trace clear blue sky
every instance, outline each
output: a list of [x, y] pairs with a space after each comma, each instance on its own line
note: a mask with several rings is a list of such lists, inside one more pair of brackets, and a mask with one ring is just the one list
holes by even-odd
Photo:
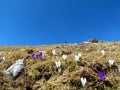
[[108, 40], [106, 41], [120, 40], [120, 0], [0, 0], [0, 45], [32, 45], [49, 44], [54, 43], [52, 44], [58, 43], [62, 43], [66, 40], [71, 43], [77, 43], [85, 41], [89, 39], [90, 38], [96, 38], [99, 40]]

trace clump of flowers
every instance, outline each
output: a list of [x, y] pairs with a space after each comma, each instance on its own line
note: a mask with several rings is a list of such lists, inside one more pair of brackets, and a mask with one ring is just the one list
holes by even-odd
[[33, 58], [38, 58], [42, 59], [42, 57], [43, 53], [41, 52], [40, 52], [36, 54], [34, 53], [32, 53], [31, 56]]
[[80, 52], [79, 54], [74, 56], [75, 57], [75, 61], [78, 61], [82, 55]]
[[40, 53], [36, 54], [36, 57], [42, 59], [42, 52], [38, 52]]

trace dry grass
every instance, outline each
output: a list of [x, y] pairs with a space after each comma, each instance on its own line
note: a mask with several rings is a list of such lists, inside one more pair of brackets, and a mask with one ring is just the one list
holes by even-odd
[[[0, 60], [0, 90], [24, 90], [26, 87], [26, 90], [77, 90], [83, 90], [82, 85], [80, 79], [81, 77], [85, 77], [87, 78], [87, 82], [84, 88], [84, 90], [120, 90], [120, 72], [118, 72], [118, 65], [120, 65], [120, 42], [97, 42], [99, 43], [79, 44], [61, 44], [57, 45], [37, 46], [24, 46], [4, 47], [0, 47], [0, 58], [4, 56], [5, 56], [6, 60], [4, 61]], [[6, 78], [3, 74], [4, 69], [5, 70], [17, 60], [21, 58], [25, 58], [26, 56], [27, 58], [24, 62], [25, 66], [23, 70], [22, 69], [22, 74], [15, 80], [10, 79]], [[44, 51], [42, 59], [33, 59], [29, 56], [31, 52], [33, 52], [37, 53], [39, 50]], [[104, 82], [99, 78], [98, 73], [98, 72], [102, 70], [106, 72], [105, 80]], [[61, 67], [62, 71], [60, 74], [58, 71], [55, 64], [55, 61], [57, 61], [60, 60], [61, 62]], [[75, 61], [74, 56], [75, 55], [79, 53], [83, 54], [82, 55], [82, 56], [78, 62]], [[108, 61], [110, 59], [116, 60], [115, 61], [114, 65], [112, 65], [112, 67], [109, 66]], [[62, 54], [67, 54], [68, 58], [64, 61], [62, 58]], [[53, 57], [52, 52], [52, 50], [56, 50], [57, 55]], [[106, 52], [104, 56], [101, 54], [101, 50], [105, 50]], [[105, 84], [106, 88], [103, 88]]]

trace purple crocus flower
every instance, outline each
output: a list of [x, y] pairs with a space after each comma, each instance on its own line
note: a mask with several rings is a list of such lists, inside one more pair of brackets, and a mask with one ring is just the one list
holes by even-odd
[[42, 52], [41, 52], [37, 54], [36, 53], [36, 58], [38, 58], [42, 59]]
[[38, 55], [41, 60], [42, 58], [42, 53], [41, 51]]
[[31, 56], [33, 59], [35, 56], [35, 54], [33, 52]]
[[100, 77], [103, 82], [105, 78], [105, 71], [101, 71], [99, 72], [98, 73], [99, 78]]

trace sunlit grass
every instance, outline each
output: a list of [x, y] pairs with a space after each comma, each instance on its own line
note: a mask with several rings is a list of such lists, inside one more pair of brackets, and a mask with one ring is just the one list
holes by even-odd
[[[118, 72], [118, 67], [120, 64], [120, 42], [99, 42], [97, 43], [76, 44], [61, 44], [57, 45], [37, 46], [22, 46], [4, 47], [0, 47], [0, 53], [1, 51], [0, 57], [6, 56], [5, 57], [5, 61], [0, 60], [0, 90], [23, 90], [24, 88], [28, 88], [34, 90], [76, 90], [83, 89], [83, 87], [81, 81], [81, 77], [86, 77], [87, 81], [84, 87], [84, 90], [120, 90], [120, 72]], [[16, 80], [8, 79], [3, 75], [3, 71], [5, 70], [13, 64], [16, 60], [20, 59], [21, 58], [26, 58], [24, 62], [24, 68], [22, 71], [22, 73]], [[32, 58], [31, 56], [32, 52], [37, 53], [40, 51], [44, 51], [42, 57], [42, 59], [38, 58]], [[105, 71], [105, 79], [103, 82], [101, 79], [98, 75], [99, 70], [100, 71]], [[57, 65], [54, 63], [58, 61], [62, 62], [61, 63], [60, 67], [55, 66]], [[75, 60], [75, 55], [78, 55], [80, 52], [81, 54], [80, 58], [79, 58]], [[114, 64], [113, 65], [109, 65], [109, 60], [114, 60]], [[63, 59], [62, 55], [67, 55], [67, 58]], [[105, 49], [105, 53], [104, 55], [100, 52]], [[55, 50], [54, 56], [52, 50]], [[59, 72], [59, 68], [61, 69], [61, 72]]]

